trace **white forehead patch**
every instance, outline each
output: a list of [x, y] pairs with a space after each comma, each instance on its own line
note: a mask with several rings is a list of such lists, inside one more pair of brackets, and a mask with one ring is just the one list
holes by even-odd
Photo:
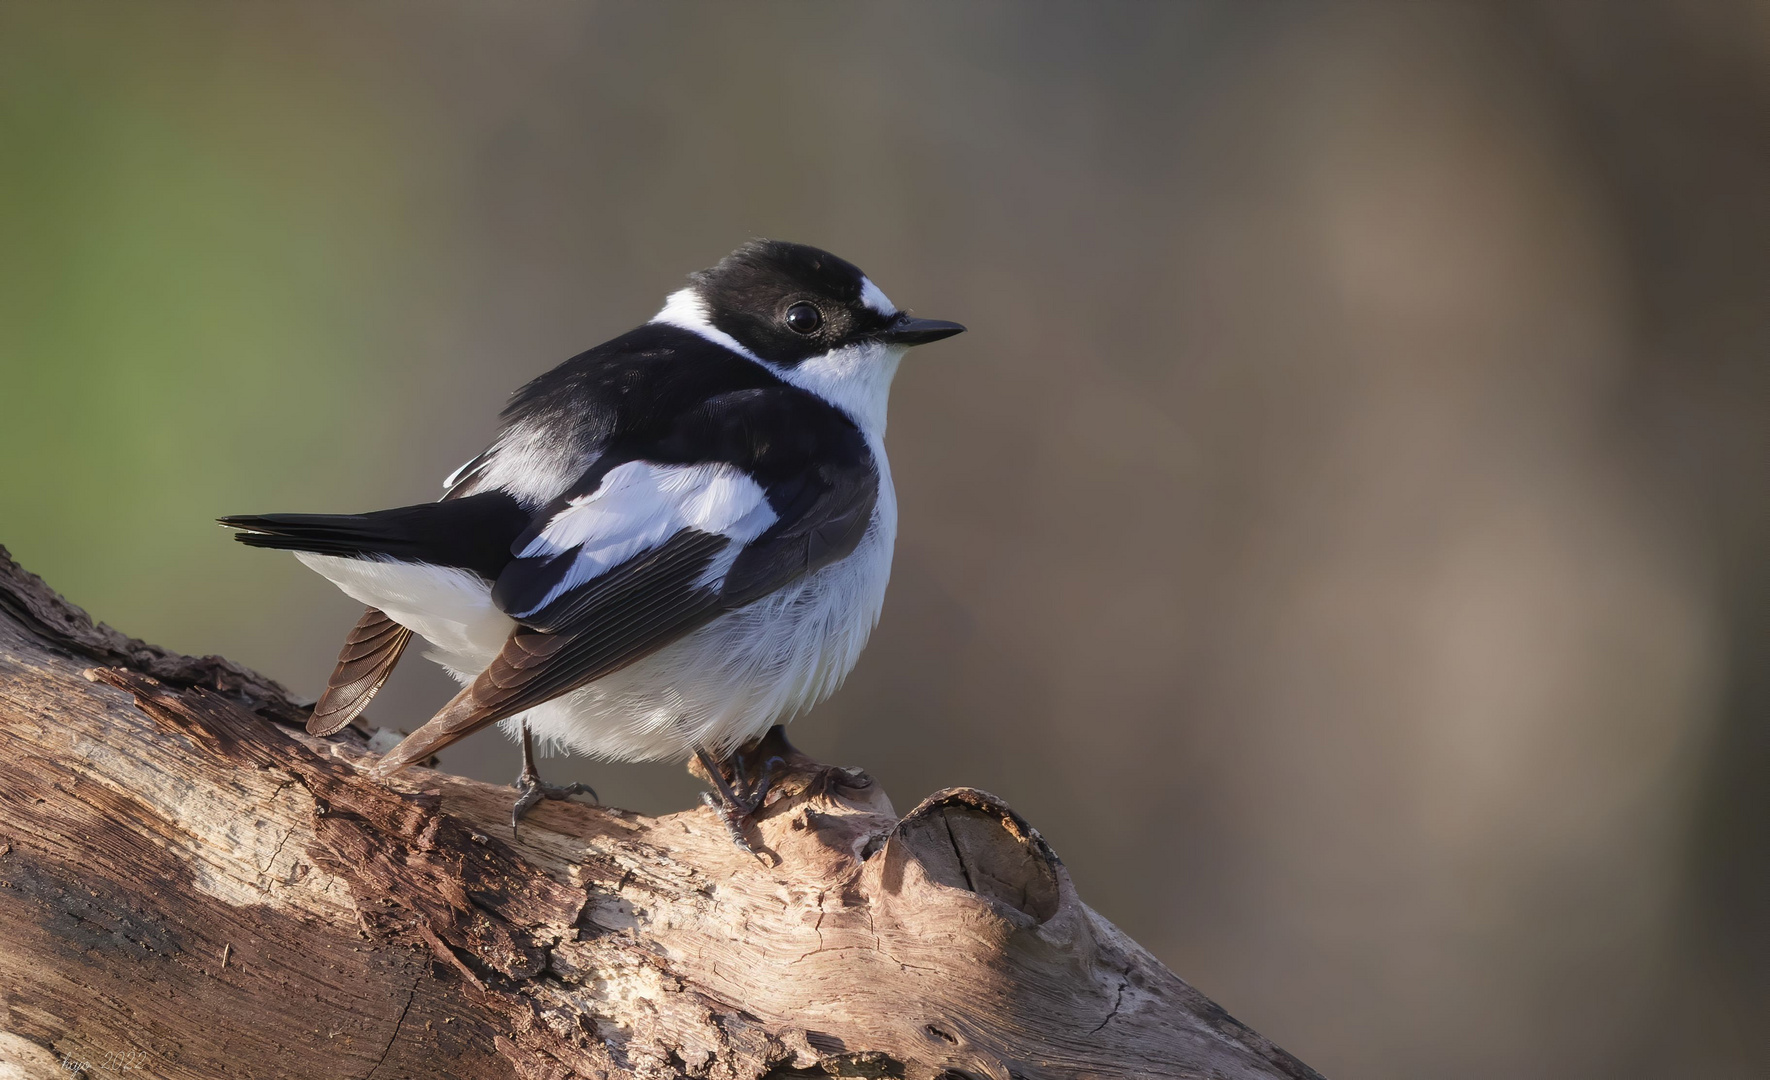
[[861, 300], [864, 305], [880, 315], [889, 317], [898, 314], [898, 310], [880, 289], [868, 278], [862, 277]]

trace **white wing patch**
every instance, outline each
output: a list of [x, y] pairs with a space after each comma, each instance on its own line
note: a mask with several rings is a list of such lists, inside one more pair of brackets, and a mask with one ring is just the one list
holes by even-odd
[[530, 610], [511, 614], [525, 617], [553, 602], [561, 593], [593, 580], [642, 552], [661, 545], [680, 530], [690, 529], [727, 536], [731, 541], [697, 583], [700, 587], [717, 588], [743, 548], [778, 520], [759, 483], [731, 465], [668, 466], [631, 461], [610, 471], [594, 493], [574, 499], [550, 520], [544, 530], [518, 554], [525, 558], [558, 554], [577, 548], [576, 558], [561, 582]]

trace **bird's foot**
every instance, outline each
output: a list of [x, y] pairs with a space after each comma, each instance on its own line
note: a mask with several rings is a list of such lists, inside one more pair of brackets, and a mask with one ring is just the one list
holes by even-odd
[[743, 827], [749, 815], [736, 807], [723, 801], [711, 791], [701, 793], [701, 800], [718, 818], [732, 841], [738, 848], [751, 855], [759, 855], [745, 835]]
[[759, 739], [748, 744], [721, 761], [716, 761], [704, 751], [696, 751], [696, 761], [715, 790], [703, 793], [702, 800], [719, 818], [736, 845], [748, 853], [757, 854], [746, 836], [745, 828], [765, 806], [777, 780], [782, 774], [814, 763], [786, 740], [783, 728], [777, 725]]
[[576, 795], [587, 795], [599, 805], [600, 800], [593, 788], [581, 782], [559, 785], [544, 782], [532, 773], [524, 773], [513, 785], [519, 794], [513, 806], [511, 822], [514, 831], [521, 817], [544, 800], [564, 800]]
[[534, 762], [532, 735], [525, 721], [522, 731], [522, 769], [514, 785], [518, 795], [512, 810], [511, 823], [514, 834], [521, 817], [544, 800], [565, 800], [575, 795], [589, 795], [598, 805], [601, 801], [593, 788], [586, 784], [578, 782], [561, 785], [545, 783], [539, 777]]
[[[697, 758], [701, 767], [714, 787], [714, 791], [703, 792], [702, 800], [718, 817], [733, 841], [739, 848], [752, 855], [758, 854], [745, 835], [744, 827], [762, 804], [767, 792], [768, 783], [752, 784], [746, 782], [736, 756], [724, 762], [716, 762], [703, 751], [697, 751]], [[732, 774], [729, 780], [727, 770]]]

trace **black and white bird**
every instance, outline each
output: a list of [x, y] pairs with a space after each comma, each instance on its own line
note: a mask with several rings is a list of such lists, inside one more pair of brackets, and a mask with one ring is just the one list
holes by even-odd
[[621, 761], [702, 759], [730, 823], [756, 809], [755, 783], [728, 784], [720, 770], [735, 750], [830, 695], [852, 668], [882, 610], [898, 516], [884, 442], [889, 387], [907, 348], [962, 333], [960, 324], [912, 317], [899, 309], [856, 266], [814, 247], [766, 240], [746, 244], [673, 294], [650, 322], [564, 362], [515, 391], [492, 445], [446, 478], [441, 501], [354, 515], [279, 514], [222, 518], [248, 546], [287, 549], [368, 609], [349, 636], [307, 728], [318, 735], [338, 731], [365, 709], [415, 635], [465, 689], [378, 762], [375, 773], [387, 776], [494, 722], [524, 744], [515, 818], [542, 799], [588, 789], [541, 784], [533, 764], [533, 737], [590, 757]]

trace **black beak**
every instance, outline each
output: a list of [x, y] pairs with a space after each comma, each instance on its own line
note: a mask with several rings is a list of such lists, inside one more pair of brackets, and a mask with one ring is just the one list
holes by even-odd
[[900, 314], [878, 337], [888, 344], [913, 346], [933, 342], [959, 334], [966, 329], [963, 325], [953, 322], [912, 317], [907, 314]]

